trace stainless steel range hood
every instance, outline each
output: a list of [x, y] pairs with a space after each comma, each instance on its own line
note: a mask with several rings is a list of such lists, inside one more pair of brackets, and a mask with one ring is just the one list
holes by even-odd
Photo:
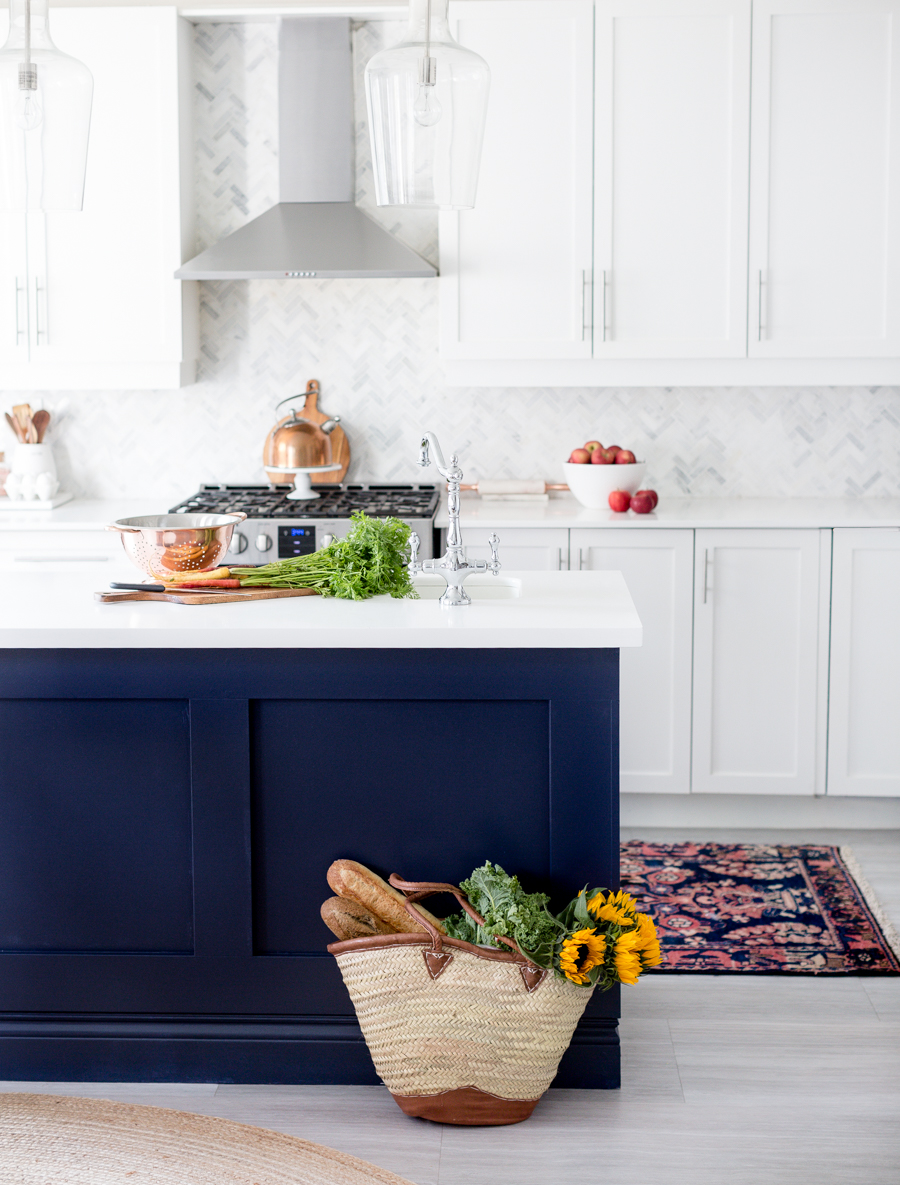
[[332, 278], [366, 278], [435, 277], [436, 269], [411, 249], [398, 241], [355, 205], [352, 62], [349, 18], [299, 18], [281, 19], [279, 38], [279, 204], [183, 265], [175, 274], [178, 279], [207, 280], [309, 277]]

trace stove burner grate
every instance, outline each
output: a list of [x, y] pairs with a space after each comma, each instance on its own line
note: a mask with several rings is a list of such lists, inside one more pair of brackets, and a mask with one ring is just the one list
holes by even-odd
[[275, 518], [306, 519], [347, 519], [357, 509], [375, 517], [432, 518], [439, 501], [438, 487], [434, 485], [372, 485], [355, 484], [346, 486], [318, 486], [319, 499], [307, 501], [292, 501], [286, 498], [292, 487], [244, 486], [203, 486], [198, 493], [176, 505], [169, 513], [219, 513], [242, 512], [252, 519]]

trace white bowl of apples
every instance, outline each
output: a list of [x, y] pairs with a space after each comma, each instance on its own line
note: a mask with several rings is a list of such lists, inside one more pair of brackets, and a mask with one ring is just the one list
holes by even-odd
[[597, 441], [589, 441], [584, 447], [573, 451], [568, 462], [564, 465], [565, 479], [572, 493], [581, 504], [589, 508], [609, 508], [609, 495], [614, 491], [623, 491], [630, 495], [636, 493], [640, 487], [646, 470], [646, 463], [637, 461], [633, 452], [615, 445], [605, 448]]

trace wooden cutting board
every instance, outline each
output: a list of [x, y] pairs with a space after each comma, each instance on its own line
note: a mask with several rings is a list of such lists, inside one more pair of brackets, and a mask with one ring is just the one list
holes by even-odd
[[319, 595], [315, 589], [249, 588], [245, 590], [198, 591], [168, 592], [147, 592], [127, 590], [111, 590], [94, 592], [95, 600], [108, 604], [138, 601], [155, 601], [168, 602], [185, 605], [219, 604], [243, 601], [253, 601]]

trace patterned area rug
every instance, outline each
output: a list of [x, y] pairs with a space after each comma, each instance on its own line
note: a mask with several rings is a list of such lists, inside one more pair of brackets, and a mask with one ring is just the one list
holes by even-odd
[[661, 844], [632, 841], [621, 845], [621, 884], [657, 922], [664, 962], [655, 972], [786, 973], [813, 975], [900, 975], [900, 939], [862, 875], [850, 848], [703, 844]]

